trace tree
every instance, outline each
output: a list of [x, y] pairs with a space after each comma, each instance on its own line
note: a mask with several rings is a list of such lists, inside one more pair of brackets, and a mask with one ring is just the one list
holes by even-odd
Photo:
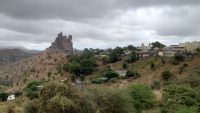
[[136, 49], [137, 48], [132, 45], [128, 45], [127, 48], [129, 51], [135, 51]]
[[91, 74], [94, 70], [97, 65], [95, 61], [96, 60], [90, 59], [83, 59], [82, 61], [81, 59], [80, 66], [80, 73], [86, 75]]
[[155, 101], [155, 97], [151, 89], [151, 88], [146, 85], [140, 84], [134, 84], [129, 87], [130, 92], [129, 92], [132, 99], [131, 98], [134, 108], [135, 108], [137, 113], [141, 113], [144, 109], [147, 109], [153, 107], [153, 105]]
[[112, 51], [110, 55], [109, 56], [109, 61], [110, 63], [114, 63], [118, 61], [119, 59], [119, 57], [116, 51]]
[[152, 44], [151, 42], [152, 48], [157, 48], [155, 47], [159, 48], [162, 48], [167, 47], [165, 45], [157, 41], [156, 42], [152, 42]]
[[128, 63], [132, 63], [136, 61], [137, 59], [138, 61], [137, 54], [134, 52], [133, 52], [129, 55], [128, 56], [127, 61]]

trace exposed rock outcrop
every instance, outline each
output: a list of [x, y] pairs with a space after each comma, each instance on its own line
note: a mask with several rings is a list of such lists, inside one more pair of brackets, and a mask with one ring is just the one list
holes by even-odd
[[72, 39], [72, 35], [70, 35], [67, 37], [68, 36], [63, 36], [62, 32], [60, 33], [59, 33], [57, 37], [56, 38], [56, 39], [52, 44], [47, 50], [60, 50], [64, 52], [68, 55], [73, 54], [73, 46]]

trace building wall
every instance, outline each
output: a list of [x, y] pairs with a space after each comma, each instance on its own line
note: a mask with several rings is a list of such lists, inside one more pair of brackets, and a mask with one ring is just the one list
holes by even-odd
[[194, 41], [195, 42], [190, 42], [180, 43], [179, 46], [184, 47], [185, 47], [186, 50], [189, 51], [193, 52], [194, 51], [198, 48], [200, 48], [200, 42]]

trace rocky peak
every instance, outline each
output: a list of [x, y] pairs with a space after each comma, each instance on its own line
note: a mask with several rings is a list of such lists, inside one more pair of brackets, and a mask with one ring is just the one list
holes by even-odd
[[56, 39], [49, 48], [50, 49], [61, 50], [65, 52], [67, 54], [72, 54], [73, 52], [73, 46], [72, 39], [72, 35], [70, 35], [67, 37], [68, 36], [63, 36], [62, 32], [60, 32], [56, 38]]

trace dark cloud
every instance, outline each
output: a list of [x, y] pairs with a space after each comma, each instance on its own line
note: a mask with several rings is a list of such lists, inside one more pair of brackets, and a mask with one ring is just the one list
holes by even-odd
[[28, 48], [44, 49], [54, 40], [58, 32], [63, 31], [63, 33], [67, 35], [72, 34], [74, 38], [75, 48], [98, 47], [102, 48], [126, 45], [130, 44], [139, 45], [143, 42], [147, 44], [148, 43], [157, 40], [168, 44], [173, 43], [177, 43], [180, 41], [188, 41], [199, 40], [200, 30], [199, 24], [200, 12], [200, 0], [13, 0], [0, 0], [0, 45], [13, 45], [17, 46], [22, 45]]

